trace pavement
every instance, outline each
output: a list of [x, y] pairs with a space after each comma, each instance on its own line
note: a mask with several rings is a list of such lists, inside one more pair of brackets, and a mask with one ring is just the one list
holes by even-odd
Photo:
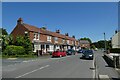
[[104, 53], [102, 51], [99, 51], [95, 52], [95, 58], [96, 72], [96, 76], [102, 78], [100, 79], [105, 78], [109, 80], [120, 80], [120, 75], [115, 68], [109, 66], [104, 59], [103, 56]]

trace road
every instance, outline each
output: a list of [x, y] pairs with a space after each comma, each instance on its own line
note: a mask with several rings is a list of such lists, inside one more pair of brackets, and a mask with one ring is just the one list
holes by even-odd
[[94, 70], [90, 69], [94, 67], [93, 66], [94, 60], [90, 60], [80, 59], [81, 55], [82, 56], [81, 54], [77, 54], [77, 55], [68, 56], [60, 58], [55, 58], [39, 59], [35, 60], [26, 62], [23, 62], [15, 65], [5, 66], [3, 68], [3, 73], [2, 77], [5, 78], [92, 78], [90, 79], [94, 78], [95, 72], [94, 74]]

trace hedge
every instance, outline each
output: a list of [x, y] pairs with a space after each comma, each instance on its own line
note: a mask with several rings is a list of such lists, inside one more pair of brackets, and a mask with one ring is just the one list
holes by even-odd
[[110, 53], [120, 53], [120, 48], [112, 48], [111, 50], [110, 48]]
[[24, 47], [20, 46], [9, 45], [11, 46], [7, 46], [3, 53], [5, 55], [10, 55], [8, 56], [13, 55], [24, 55], [25, 54], [25, 50]]

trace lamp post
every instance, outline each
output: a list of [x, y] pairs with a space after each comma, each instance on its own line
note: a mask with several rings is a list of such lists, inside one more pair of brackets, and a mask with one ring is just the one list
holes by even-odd
[[25, 31], [25, 37], [28, 37], [28, 31]]
[[107, 49], [106, 48], [106, 35], [104, 31], [104, 36], [105, 48], [105, 53]]
[[42, 51], [40, 51], [40, 43], [39, 45], [40, 41], [40, 29], [39, 27], [38, 38], [38, 56], [41, 55], [42, 57]]

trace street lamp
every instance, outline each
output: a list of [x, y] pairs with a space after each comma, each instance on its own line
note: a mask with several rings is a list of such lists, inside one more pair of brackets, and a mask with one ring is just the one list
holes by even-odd
[[40, 29], [39, 27], [38, 36], [38, 56], [39, 56], [41, 52], [41, 57], [42, 55], [42, 51], [40, 52]]
[[106, 36], [104, 31], [104, 36], [105, 48], [105, 53], [107, 49], [106, 48]]
[[28, 36], [28, 31], [23, 32], [25, 33], [25, 36]]

